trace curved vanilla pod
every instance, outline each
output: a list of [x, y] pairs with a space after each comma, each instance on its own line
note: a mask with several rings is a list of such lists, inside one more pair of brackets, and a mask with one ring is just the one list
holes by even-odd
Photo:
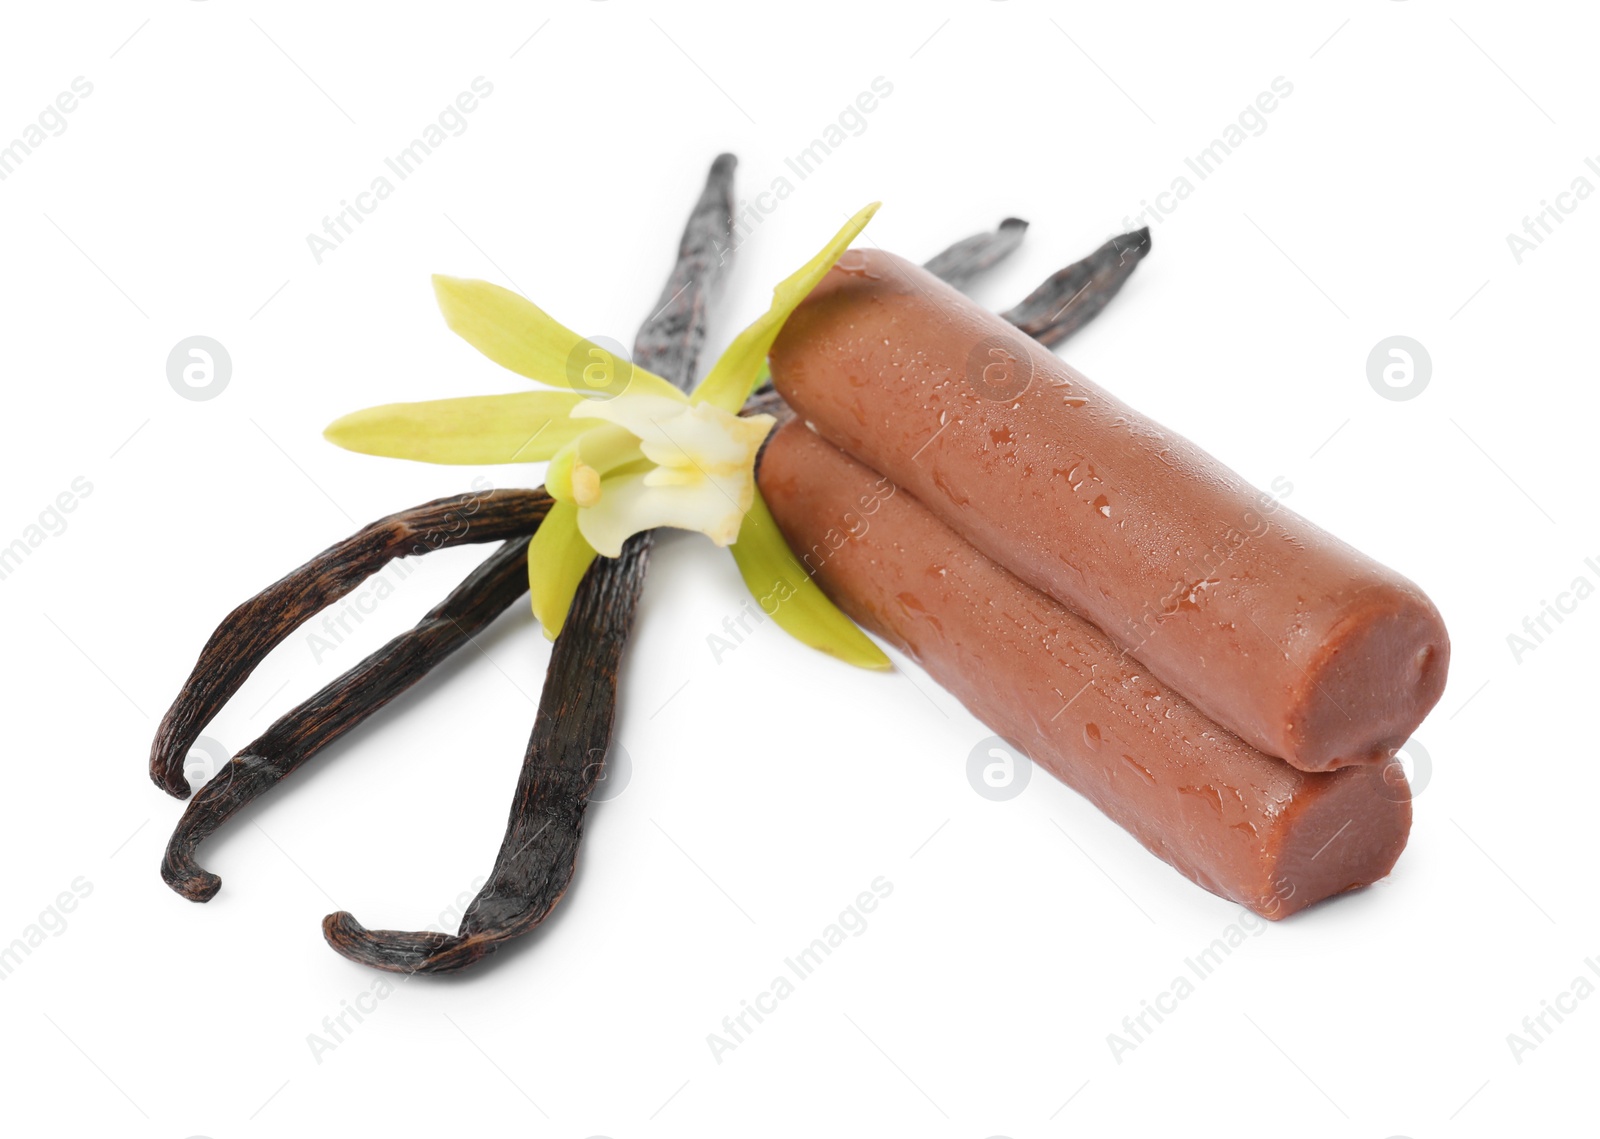
[[1152, 246], [1148, 227], [1112, 238], [1087, 257], [1055, 273], [1014, 307], [1002, 313], [1001, 317], [1046, 346], [1055, 346], [1093, 319], [1118, 292]]
[[1028, 227], [1027, 221], [1013, 217], [1003, 220], [995, 230], [977, 234], [957, 242], [924, 264], [925, 269], [954, 287], [964, 290], [973, 279], [992, 268], [1019, 247]]
[[533, 533], [552, 503], [541, 487], [537, 490], [501, 489], [446, 497], [381, 518], [323, 552], [233, 610], [211, 635], [185, 684], [158, 727], [150, 755], [150, 777], [162, 789], [180, 800], [190, 795], [183, 769], [189, 751], [203, 730], [270, 651], [313, 615], [347, 595], [393, 559], [455, 545], [500, 541]]
[[492, 622], [527, 592], [527, 537], [509, 539], [411, 629], [398, 636], [272, 724], [263, 735], [242, 750], [193, 796], [170, 839], [161, 870], [163, 879], [178, 893], [196, 903], [211, 900], [222, 880], [196, 863], [195, 849], [235, 813], [406, 690]]
[[[348, 911], [328, 915], [323, 922], [324, 936], [337, 953], [359, 963], [392, 972], [451, 972], [465, 967], [540, 924], [565, 893], [575, 869], [586, 807], [606, 761], [614, 717], [619, 665], [648, 563], [649, 532], [628, 540], [619, 559], [597, 559], [577, 593], [566, 622], [554, 644], [535, 725], [514, 797], [505, 837], [486, 884], [468, 908], [456, 934], [365, 929]], [[650, 370], [673, 378], [656, 364]]]
[[[487, 883], [469, 907], [456, 934], [365, 929], [348, 911], [330, 914], [323, 921], [324, 937], [337, 952], [353, 961], [391, 972], [447, 972], [462, 969], [540, 924], [565, 893], [575, 869], [585, 808], [604, 767], [614, 721], [619, 666], [648, 567], [653, 535], [646, 531], [626, 541], [619, 559], [597, 558], [583, 579], [552, 651], [535, 723], [517, 785], [505, 836]], [[633, 361], [685, 389], [693, 382], [696, 361], [706, 337], [706, 312], [711, 290], [719, 282], [731, 234], [733, 155], [718, 157], [682, 237], [676, 266], [662, 292], [657, 313], [644, 324], [635, 341]]]

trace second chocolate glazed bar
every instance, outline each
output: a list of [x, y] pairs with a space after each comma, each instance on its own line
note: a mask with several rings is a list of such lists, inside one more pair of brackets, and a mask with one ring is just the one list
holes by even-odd
[[1202, 449], [1121, 403], [1003, 321], [913, 264], [879, 250], [850, 250], [790, 319], [770, 354], [774, 385], [797, 413], [825, 438], [895, 481], [991, 558], [1093, 623], [1155, 675], [1256, 748], [1310, 772], [1383, 761], [1404, 743], [1443, 692], [1450, 644], [1439, 612], [1417, 586], [1263, 495]]
[[1388, 874], [1406, 843], [1412, 816], [1409, 789], [1397, 765], [1308, 774], [1263, 754], [1207, 718], [1117, 649], [1101, 632], [987, 558], [906, 493], [795, 422], [775, 432], [760, 463], [759, 482], [779, 526], [808, 570], [847, 614], [908, 653], [982, 721], [1095, 804], [1154, 853], [1206, 888], [1274, 920]]

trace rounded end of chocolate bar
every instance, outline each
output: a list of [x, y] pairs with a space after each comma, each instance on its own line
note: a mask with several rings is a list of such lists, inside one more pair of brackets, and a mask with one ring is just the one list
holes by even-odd
[[1322, 794], [1299, 796], [1281, 819], [1266, 897], [1253, 910], [1276, 921], [1327, 898], [1377, 882], [1389, 874], [1407, 843], [1412, 819], [1411, 795], [1403, 773], [1395, 765], [1347, 768], [1339, 771], [1310, 775], [1305, 778], [1327, 781]]
[[1319, 772], [1351, 766], [1384, 763], [1399, 750], [1443, 694], [1451, 646], [1441, 616], [1424, 595], [1412, 589], [1374, 590], [1359, 607], [1345, 615], [1324, 641], [1319, 655], [1306, 670], [1301, 698], [1287, 726], [1290, 743], [1285, 759], [1301, 770]]

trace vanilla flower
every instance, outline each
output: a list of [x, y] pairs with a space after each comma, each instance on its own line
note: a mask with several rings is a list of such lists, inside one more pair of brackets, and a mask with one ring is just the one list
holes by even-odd
[[759, 447], [776, 422], [772, 415], [737, 416], [707, 402], [694, 403], [686, 396], [625, 392], [608, 401], [577, 405], [569, 414], [574, 417], [599, 419], [610, 425], [587, 430], [558, 454], [545, 483], [552, 496], [578, 506], [578, 529], [598, 554], [620, 557], [622, 543], [636, 532], [663, 526], [700, 531], [721, 547], [733, 544], [754, 498], [754, 464]]
[[[770, 309], [735, 338], [694, 391], [686, 395], [670, 383], [572, 332], [523, 297], [487, 282], [435, 276], [435, 292], [448, 325], [486, 357], [527, 378], [566, 389], [377, 406], [345, 416], [326, 428], [327, 439], [363, 453], [453, 465], [549, 461], [545, 486], [556, 501], [529, 544], [529, 575], [533, 609], [549, 637], [557, 636], [584, 573], [597, 556], [618, 557], [629, 536], [662, 526], [698, 531], [731, 551], [746, 584], [757, 598], [771, 600], [773, 621], [806, 643], [863, 667], [888, 668], [888, 658], [821, 593], [789, 549], [755, 486], [754, 465], [760, 446], [776, 421], [770, 416], [737, 414], [752, 391], [766, 378], [766, 356], [787, 318], [834, 264], [878, 208], [876, 202], [856, 214], [812, 260], [776, 287]], [[612, 381], [595, 390], [591, 375]]]

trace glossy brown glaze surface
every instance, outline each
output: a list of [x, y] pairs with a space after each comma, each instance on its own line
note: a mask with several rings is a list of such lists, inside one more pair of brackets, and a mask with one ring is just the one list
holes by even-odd
[[1328, 773], [1306, 773], [1262, 753], [1208, 718], [1126, 654], [1099, 630], [986, 557], [909, 494], [794, 421], [777, 430], [763, 456], [758, 478], [764, 496], [791, 546], [828, 594], [853, 618], [910, 655], [981, 720], [1132, 833], [1143, 845], [1203, 887], [1275, 920], [1326, 897], [1379, 880], [1389, 872], [1407, 841], [1411, 818], [1409, 792], [1397, 767], [1352, 767]]
[[1402, 745], [1438, 699], [1446, 678], [1450, 642], [1439, 613], [1418, 587], [1260, 493], [1200, 448], [1126, 406], [1003, 321], [908, 262], [877, 250], [850, 250], [791, 318], [770, 355], [774, 384], [803, 420], [833, 443], [911, 491], [943, 521], [1027, 582], [1094, 623], [1154, 674], [1257, 748], [1310, 772], [1383, 761]]

